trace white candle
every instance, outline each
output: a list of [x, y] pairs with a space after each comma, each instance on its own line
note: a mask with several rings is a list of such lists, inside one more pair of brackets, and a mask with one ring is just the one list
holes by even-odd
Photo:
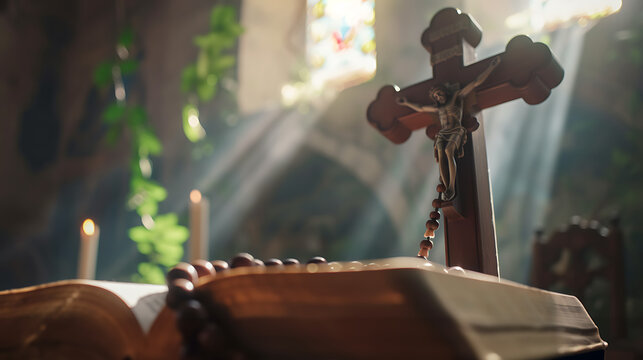
[[99, 227], [90, 219], [86, 219], [82, 224], [80, 234], [80, 247], [78, 267], [78, 279], [95, 279], [96, 262], [99, 238]]
[[209, 256], [209, 203], [207, 199], [203, 197], [201, 193], [197, 190], [192, 190], [190, 193], [190, 232], [189, 255], [189, 260], [192, 261], [199, 259], [203, 259], [207, 260]]

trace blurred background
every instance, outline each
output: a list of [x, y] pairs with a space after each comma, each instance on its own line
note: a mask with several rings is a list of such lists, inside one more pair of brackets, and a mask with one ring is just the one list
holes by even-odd
[[[457, 7], [474, 16], [483, 30], [482, 44], [476, 49], [480, 59], [502, 52], [507, 41], [520, 32], [549, 45], [566, 72], [564, 81], [542, 105], [529, 106], [520, 99], [483, 112], [494, 204], [501, 277], [528, 284], [534, 232], [552, 233], [575, 215], [605, 224], [618, 216], [624, 243], [624, 264], [628, 329], [633, 336], [643, 336], [643, 261], [643, 164], [643, 104], [643, 0], [521, 0], [457, 1], [331, 0], [155, 1], [145, 0], [83, 1], [0, 0], [0, 290], [77, 277], [81, 222], [90, 217], [100, 228], [96, 278], [102, 280], [161, 282], [167, 268], [187, 258], [191, 191], [196, 189], [209, 204], [209, 259], [226, 259], [243, 250], [259, 258], [294, 257], [302, 260], [318, 255], [337, 261], [415, 255], [439, 178], [430, 140], [420, 132], [402, 145], [392, 144], [366, 123], [365, 112], [380, 87], [390, 83], [404, 87], [432, 77], [429, 56], [418, 40], [434, 14], [445, 6]], [[444, 263], [444, 243], [440, 232], [429, 260]], [[594, 319], [605, 319], [606, 305], [598, 303]]]

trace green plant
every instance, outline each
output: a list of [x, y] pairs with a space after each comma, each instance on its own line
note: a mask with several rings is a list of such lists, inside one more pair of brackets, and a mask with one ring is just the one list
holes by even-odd
[[182, 72], [181, 81], [181, 91], [187, 95], [187, 101], [182, 110], [183, 129], [186, 137], [192, 142], [198, 142], [204, 138], [206, 134], [199, 120], [199, 102], [206, 102], [213, 99], [227, 70], [231, 68], [236, 62], [236, 56], [224, 52], [234, 46], [243, 29], [237, 21], [236, 11], [233, 7], [218, 5], [212, 9], [210, 17], [210, 28], [208, 33], [194, 37], [194, 43], [199, 49], [196, 62], [185, 67]]
[[105, 92], [113, 83], [114, 89], [114, 102], [107, 106], [102, 114], [103, 121], [108, 127], [106, 139], [112, 145], [126, 132], [131, 136], [130, 181], [130, 192], [127, 205], [140, 216], [142, 224], [129, 229], [129, 237], [136, 243], [139, 252], [147, 256], [148, 260], [138, 265], [138, 273], [133, 276], [134, 281], [164, 284], [164, 270], [178, 263], [183, 256], [183, 244], [189, 236], [188, 229], [178, 224], [177, 214], [170, 213], [158, 215], [158, 206], [167, 196], [167, 190], [151, 178], [152, 172], [152, 163], [150, 157], [161, 155], [162, 146], [149, 123], [145, 108], [128, 100], [123, 77], [134, 74], [138, 70], [139, 64], [137, 60], [130, 58], [130, 52], [134, 37], [132, 29], [127, 29], [121, 33], [117, 43], [117, 58], [103, 62], [94, 71], [94, 84]]

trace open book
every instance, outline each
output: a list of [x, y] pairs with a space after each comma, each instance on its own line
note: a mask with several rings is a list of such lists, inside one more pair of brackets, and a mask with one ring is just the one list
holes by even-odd
[[174, 325], [174, 313], [165, 307], [166, 286], [83, 280], [69, 280], [21, 289], [0, 292], [0, 359], [178, 359], [181, 339]]
[[[573, 297], [531, 288], [473, 272], [445, 268], [414, 258], [391, 258], [377, 261], [367, 266], [352, 264], [293, 266], [279, 269], [258, 267], [236, 269], [201, 280], [195, 291], [220, 311], [221, 327], [235, 338], [249, 354], [257, 358], [322, 359], [425, 358], [532, 359], [561, 357], [582, 353], [602, 354], [607, 344], [600, 339], [598, 330], [579, 301]], [[80, 281], [66, 281], [25, 289], [0, 292], [0, 358], [70, 358], [148, 359], [178, 358], [181, 337], [174, 328], [174, 314], [163, 306], [164, 286], [159, 286]]]

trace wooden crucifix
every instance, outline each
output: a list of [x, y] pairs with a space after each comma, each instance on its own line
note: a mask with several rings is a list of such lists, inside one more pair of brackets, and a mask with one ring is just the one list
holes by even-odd
[[[448, 266], [460, 266], [467, 269], [498, 276], [497, 248], [483, 128], [479, 126], [482, 120], [477, 114], [483, 109], [519, 98], [532, 105], [544, 101], [563, 78], [563, 71], [545, 44], [532, 42], [529, 37], [522, 35], [516, 36], [507, 44], [505, 52], [464, 67], [464, 57], [474, 58], [473, 49], [480, 43], [482, 32], [474, 19], [454, 8], [444, 8], [433, 17], [428, 28], [422, 34], [421, 43], [431, 55], [433, 78], [415, 84], [401, 90], [395, 86], [389, 85], [380, 89], [376, 99], [368, 106], [367, 115], [368, 122], [396, 145], [405, 142], [410, 136], [412, 131], [425, 128], [428, 136], [434, 140], [444, 138], [440, 131], [455, 118], [458, 130], [464, 129], [461, 137], [456, 137], [461, 143], [458, 151], [464, 156], [454, 159], [455, 184], [443, 184], [448, 181], [449, 167], [448, 162], [440, 162], [443, 196], [448, 185], [453, 189], [437, 203], [442, 210], [444, 217], [446, 260]], [[447, 114], [444, 108], [448, 105], [452, 107]], [[435, 146], [436, 152], [440, 150], [436, 140]], [[440, 94], [434, 93], [437, 89], [443, 89]], [[446, 96], [444, 104], [439, 96]]]

